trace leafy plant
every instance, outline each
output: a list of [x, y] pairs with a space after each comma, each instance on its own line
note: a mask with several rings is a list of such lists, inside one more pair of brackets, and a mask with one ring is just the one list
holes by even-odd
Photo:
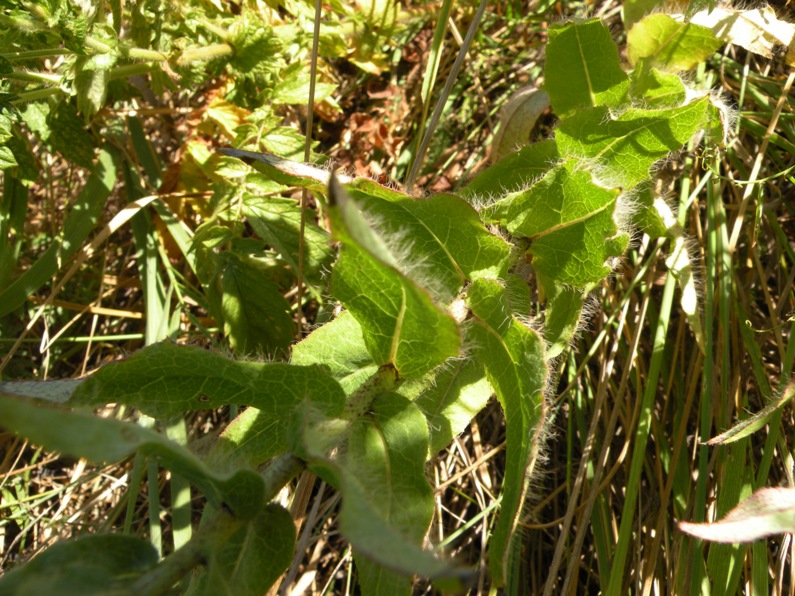
[[[192, 151], [197, 173], [213, 179], [197, 181], [197, 188], [219, 187], [210, 216], [192, 239], [194, 266], [212, 312], [238, 352], [287, 349], [291, 315], [278, 290], [279, 277], [298, 261], [297, 206], [289, 200], [261, 198], [291, 183], [313, 191], [339, 249], [333, 261], [329, 291], [345, 310], [293, 346], [290, 363], [243, 361], [193, 347], [159, 342], [76, 383], [52, 385], [4, 382], [0, 409], [5, 425], [38, 444], [94, 461], [112, 461], [140, 452], [201, 490], [207, 501], [203, 522], [187, 542], [161, 561], [145, 540], [123, 535], [87, 537], [64, 543], [0, 579], [0, 588], [22, 592], [40, 588], [42, 566], [79, 589], [94, 590], [99, 576], [106, 591], [164, 592], [190, 574], [189, 593], [263, 593], [287, 567], [296, 540], [290, 514], [274, 500], [281, 487], [306, 467], [342, 493], [339, 527], [351, 545], [363, 593], [410, 593], [415, 573], [443, 589], [462, 589], [471, 574], [423, 545], [433, 514], [433, 492], [424, 465], [464, 429], [495, 393], [505, 417], [507, 444], [500, 510], [488, 544], [492, 584], [514, 593], [520, 590], [517, 566], [522, 546], [518, 523], [543, 443], [554, 362], [576, 334], [588, 293], [613, 272], [629, 243], [632, 221], [677, 239], [650, 187], [654, 167], [700, 133], [723, 136], [722, 106], [707, 92], [690, 89], [654, 53], [638, 58], [633, 70], [625, 72], [607, 28], [597, 19], [550, 27], [544, 86], [559, 121], [554, 138], [517, 150], [479, 175], [458, 194], [439, 194], [421, 200], [362, 178], [342, 180], [270, 157], [249, 159], [257, 172], [245, 168], [233, 157]], [[199, 409], [246, 405], [203, 458], [152, 430], [83, 412], [112, 402], [165, 422]], [[235, 99], [245, 105], [271, 79], [271, 66], [245, 67], [273, 39], [264, 28], [231, 31], [217, 50], [245, 79]], [[307, 279], [317, 288], [332, 258], [321, 227], [311, 227], [306, 238]], [[248, 242], [234, 234], [241, 214], [267, 245]], [[670, 261], [684, 290], [691, 287], [683, 260]], [[101, 547], [109, 556], [87, 561], [80, 553]], [[61, 405], [42, 405], [10, 394], [38, 397]], [[176, 63], [187, 69], [186, 49]], [[79, 72], [96, 72], [95, 61]], [[256, 136], [245, 126], [237, 134]]]

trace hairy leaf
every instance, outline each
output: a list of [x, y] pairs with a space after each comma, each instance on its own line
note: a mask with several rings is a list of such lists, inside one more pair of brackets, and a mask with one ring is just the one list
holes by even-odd
[[690, 23], [678, 22], [670, 16], [663, 14], [654, 14], [646, 17], [632, 27], [628, 34], [628, 54], [630, 61], [634, 64], [645, 58], [651, 59], [652, 63], [670, 70], [689, 70], [705, 60], [715, 52], [722, 44], [707, 27]]
[[550, 27], [548, 44], [546, 50], [545, 82], [544, 89], [549, 95], [553, 109], [558, 116], [564, 117], [583, 107], [589, 108], [599, 106], [618, 107], [626, 101], [628, 78], [622, 68], [617, 48], [602, 20], [593, 19], [587, 21]]
[[260, 511], [264, 495], [263, 479], [253, 470], [240, 470], [231, 474], [214, 474], [191, 452], [157, 433], [137, 425], [91, 415], [43, 406], [31, 401], [4, 395], [0, 397], [0, 414], [3, 426], [27, 438], [33, 443], [77, 457], [83, 457], [95, 463], [115, 462], [138, 452], [154, 457], [158, 464], [179, 474], [200, 489], [214, 507], [228, 506], [239, 518], [250, 519]]
[[377, 365], [392, 363], [402, 377], [421, 376], [448, 358], [457, 354], [460, 346], [459, 330], [453, 318], [436, 305], [427, 291], [401, 272], [402, 255], [395, 252], [389, 245], [390, 238], [385, 238], [373, 228], [348, 194], [336, 181], [332, 180], [331, 192], [334, 200], [330, 213], [333, 233], [343, 244], [332, 276], [332, 292], [350, 311], [362, 327], [365, 344]]
[[81, 537], [71, 541], [56, 543], [24, 565], [4, 574], [0, 580], [0, 593], [12, 596], [22, 596], [28, 594], [60, 594], [66, 596], [84, 596], [88, 594], [100, 594], [123, 593], [142, 574], [153, 568], [158, 562], [158, 554], [150, 542], [135, 536], [116, 534], [95, 534]]
[[476, 320], [471, 330], [474, 346], [474, 355], [483, 363], [489, 380], [502, 406], [506, 422], [506, 461], [500, 515], [490, 539], [490, 568], [496, 585], [501, 586], [516, 580], [508, 571], [519, 546], [517, 526], [527, 491], [529, 476], [535, 464], [544, 417], [544, 401], [543, 392], [546, 385], [548, 372], [545, 360], [543, 342], [538, 334], [515, 319], [512, 314], [505, 290], [497, 281], [478, 279], [470, 286], [468, 298]]
[[739, 422], [730, 429], [710, 439], [707, 443], [709, 445], [720, 445], [734, 442], [746, 437], [763, 428], [774, 413], [784, 407], [795, 395], [795, 383], [791, 382], [781, 394], [778, 398], [772, 401], [764, 408], [760, 411], [746, 419]]

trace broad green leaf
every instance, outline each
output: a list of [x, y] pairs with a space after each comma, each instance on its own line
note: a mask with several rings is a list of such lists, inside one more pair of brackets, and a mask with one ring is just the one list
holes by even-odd
[[719, 445], [732, 443], [748, 436], [766, 426], [771, 416], [777, 411], [784, 407], [795, 395], [795, 383], [791, 382], [777, 399], [773, 400], [764, 408], [755, 414], [746, 419], [739, 422], [730, 429], [710, 439], [707, 443], [709, 445]]
[[[276, 250], [291, 267], [294, 272], [298, 272], [298, 256], [301, 209], [295, 200], [276, 197], [259, 197], [246, 192], [243, 196], [243, 213], [258, 236]], [[305, 229], [304, 262], [304, 277], [319, 285], [321, 269], [329, 265], [331, 258], [331, 252], [328, 246], [329, 235], [313, 222], [315, 215], [312, 210], [308, 210]]]
[[757, 491], [734, 508], [721, 520], [711, 523], [679, 522], [678, 526], [681, 531], [704, 540], [726, 543], [740, 543], [758, 540], [777, 534], [795, 532], [795, 488], [764, 488]]
[[9, 147], [2, 145], [4, 146], [0, 146], [0, 170], [5, 170], [14, 167], [18, 165], [14, 155]]
[[594, 182], [589, 171], [578, 168], [578, 161], [571, 160], [552, 169], [544, 177], [526, 190], [512, 194], [484, 210], [484, 216], [491, 221], [505, 225], [512, 234], [532, 239], [530, 251], [535, 268], [548, 279], [579, 288], [586, 288], [608, 275], [611, 269], [607, 261], [622, 254], [628, 241], [627, 235], [619, 231], [614, 219], [618, 190], [605, 188]]
[[137, 452], [154, 457], [158, 464], [178, 474], [199, 488], [214, 507], [228, 506], [239, 518], [250, 519], [261, 510], [264, 493], [263, 479], [254, 470], [239, 470], [232, 474], [214, 474], [191, 452], [157, 433], [135, 424], [45, 406], [3, 394], [0, 398], [0, 415], [3, 426], [50, 450], [61, 452], [97, 463], [116, 462]]
[[[425, 475], [425, 462], [428, 451], [428, 431], [425, 417], [413, 403], [394, 393], [383, 393], [372, 402], [372, 413], [361, 417], [354, 421], [349, 433], [345, 466], [347, 474], [368, 479], [362, 485], [366, 498], [373, 506], [381, 519], [420, 549], [433, 515], [434, 507], [433, 491]], [[412, 594], [412, 573], [391, 571], [390, 552], [374, 552], [354, 543], [354, 557], [358, 570], [359, 581], [364, 594]]]
[[581, 107], [589, 108], [599, 106], [618, 107], [626, 102], [628, 78], [622, 68], [617, 48], [602, 20], [593, 19], [587, 21], [550, 27], [548, 44], [546, 50], [545, 82], [544, 89], [549, 95], [553, 109], [558, 116], [565, 117]]
[[645, 58], [651, 59], [652, 63], [668, 70], [690, 70], [713, 54], [723, 44], [708, 28], [700, 25], [679, 22], [665, 14], [653, 14], [644, 18], [630, 29], [627, 38], [629, 60], [634, 64]]
[[188, 591], [189, 595], [233, 596], [265, 594], [288, 567], [293, 557], [295, 544], [295, 524], [289, 512], [278, 504], [270, 504], [264, 508], [256, 518], [248, 522], [228, 540], [222, 544], [209, 544], [210, 552], [207, 556], [206, 569]]
[[28, 563], [4, 574], [0, 580], [0, 593], [10, 596], [57, 594], [64, 596], [84, 596], [90, 594], [101, 594], [124, 593], [139, 576], [155, 567], [158, 562], [158, 554], [149, 541], [135, 536], [116, 534], [92, 534], [65, 542], [59, 542], [45, 550]]
[[[283, 78], [275, 87], [273, 91], [272, 100], [277, 103], [306, 106], [308, 101], [311, 78], [309, 71], [302, 71], [296, 72], [287, 70], [289, 71], [282, 73]], [[314, 93], [314, 102], [318, 103], [329, 97], [336, 90], [336, 85], [318, 81], [315, 86]], [[304, 66], [297, 63], [296, 66]]]
[[[401, 239], [385, 238], [372, 228], [355, 203], [336, 180], [332, 180], [331, 195], [334, 199], [330, 211], [333, 235], [343, 243], [332, 277], [332, 292], [352, 314], [362, 326], [365, 344], [377, 365], [392, 363], [402, 377], [422, 376], [448, 358], [458, 354], [460, 339], [458, 327], [454, 319], [435, 304], [428, 292], [401, 272], [401, 260], [411, 255], [399, 254], [388, 245]], [[434, 262], [423, 277], [430, 282], [436, 273]]]
[[227, 252], [219, 255], [221, 264], [216, 274], [216, 282], [221, 298], [221, 309], [223, 320], [224, 334], [228, 337], [233, 348], [240, 354], [250, 354], [256, 352], [264, 352], [270, 354], [285, 352], [293, 339], [294, 327], [290, 306], [279, 288], [270, 278], [267, 273], [249, 262], [239, 258], [233, 253]]
[[473, 356], [482, 362], [491, 385], [495, 390], [502, 407], [506, 422], [506, 461], [499, 518], [490, 538], [490, 567], [495, 585], [502, 586], [516, 580], [509, 572], [511, 561], [518, 553], [520, 538], [517, 526], [527, 492], [529, 477], [536, 462], [541, 431], [544, 421], [544, 393], [548, 374], [542, 340], [538, 334], [515, 319], [512, 314], [505, 290], [497, 281], [478, 279], [470, 286], [468, 296], [469, 302], [476, 321], [470, 331], [473, 342]]
[[638, 100], [643, 102], [646, 107], [653, 108], [663, 108], [681, 106], [686, 99], [687, 91], [683, 81], [675, 74], [662, 72], [655, 68], [650, 66], [648, 60], [644, 59], [640, 63], [631, 76], [630, 94]]
[[244, 17], [236, 19], [229, 31], [230, 34], [226, 41], [234, 47], [234, 54], [229, 64], [232, 73], [243, 79], [248, 79], [261, 84], [267, 83], [266, 76], [276, 71], [281, 66], [282, 62], [280, 55], [283, 45], [270, 26], [251, 16], [257, 13], [251, 12]]
[[317, 366], [298, 366], [279, 363], [266, 363], [235, 361], [213, 352], [166, 342], [145, 348], [126, 360], [103, 367], [82, 384], [71, 399], [71, 405], [98, 405], [113, 402], [132, 406], [155, 418], [168, 418], [189, 411], [215, 408], [231, 404], [253, 406], [243, 414], [244, 421], [222, 437], [219, 447], [221, 454], [237, 453], [242, 461], [259, 463], [287, 449], [286, 433], [291, 409], [307, 400], [317, 409], [331, 418], [341, 414], [345, 401], [345, 395], [338, 383]]
[[[306, 457], [309, 469], [340, 490], [342, 498], [339, 520], [340, 531], [350, 542], [354, 552], [365, 554], [375, 562], [396, 573], [409, 576], [416, 575], [434, 580], [438, 587], [461, 591], [472, 574], [438, 558], [431, 552], [423, 549], [416, 538], [416, 526], [408, 534], [388, 521], [387, 515], [400, 524], [426, 516], [427, 499], [424, 495], [427, 482], [422, 471], [427, 451], [427, 432], [424, 418], [418, 410], [393, 393], [386, 393], [375, 408], [382, 412], [377, 416], [389, 426], [385, 433], [381, 433], [374, 414], [358, 422], [352, 430], [348, 426], [328, 425], [313, 412], [297, 410], [296, 414], [303, 414], [303, 420], [296, 420], [296, 445], [292, 448]], [[421, 497], [417, 503], [397, 501], [380, 491], [373, 491], [372, 483], [379, 479], [386, 483], [392, 474], [390, 470], [378, 468], [390, 463], [398, 466], [397, 477], [401, 483], [388, 488]], [[342, 433], [348, 432], [356, 445], [353, 463], [349, 465], [344, 451], [335, 458], [328, 457], [329, 448], [338, 445]], [[383, 574], [385, 589], [394, 588], [391, 577]], [[369, 569], [367, 581], [381, 579]], [[360, 471], [373, 469], [375, 480]], [[411, 422], [406, 427], [400, 422], [405, 415]], [[402, 446], [410, 456], [404, 457], [400, 451]], [[379, 445], [379, 449], [368, 452], [367, 448]], [[388, 454], [382, 451], [389, 444]], [[405, 506], [406, 512], [399, 511]]]
[[27, 297], [47, 283], [59, 269], [62, 263], [74, 255], [94, 228], [105, 205], [107, 199], [116, 183], [116, 168], [111, 154], [106, 150], [102, 150], [90, 176], [65, 220], [61, 237], [57, 239], [31, 267], [9, 286], [0, 293], [0, 317], [8, 314], [24, 303]]
[[85, 117], [89, 118], [95, 114], [104, 106], [107, 95], [107, 90], [110, 77], [110, 69], [115, 65], [117, 58], [116, 53], [101, 53], [88, 56], [79, 56], [75, 62], [76, 73], [74, 83], [77, 94], [77, 108]]
[[548, 139], [523, 148], [509, 155], [480, 173], [459, 193], [474, 204], [484, 202], [492, 197], [523, 190], [548, 171], [559, 159], [556, 142], [552, 139]]
[[485, 407], [493, 392], [486, 378], [482, 363], [474, 357], [460, 360], [454, 360], [440, 368], [433, 381], [416, 399], [414, 403], [421, 409], [427, 419], [430, 436], [430, 444], [429, 455], [432, 457], [450, 444], [453, 439], [465, 430], [475, 416]]
[[608, 108], [604, 107], [580, 111], [560, 123], [556, 138], [560, 152], [570, 158], [575, 157], [597, 160], [593, 172], [607, 184], [628, 190], [649, 177], [649, 169], [655, 162], [666, 157], [673, 151], [679, 150], [692, 136], [709, 124], [715, 109], [706, 96], [684, 106], [659, 110], [629, 109], [616, 118], [612, 117]]
[[361, 327], [350, 312], [345, 311], [329, 322], [316, 329], [307, 337], [293, 346], [291, 363], [300, 366], [319, 365], [324, 367], [334, 379], [338, 381], [346, 394], [350, 394], [378, 369], [365, 345]]

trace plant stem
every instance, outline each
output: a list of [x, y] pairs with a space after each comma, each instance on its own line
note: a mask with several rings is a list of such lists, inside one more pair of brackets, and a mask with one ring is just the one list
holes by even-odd
[[15, 52], [11, 52], [0, 54], [1, 57], [11, 62], [16, 61], [52, 57], [64, 55], [69, 55], [73, 53], [69, 50], [62, 48], [46, 48], [48, 49], [43, 49]]
[[207, 61], [219, 57], [231, 55], [234, 51], [231, 45], [224, 43], [220, 44], [215, 44], [203, 47], [190, 48], [184, 51], [177, 60], [177, 65], [182, 65], [198, 61]]

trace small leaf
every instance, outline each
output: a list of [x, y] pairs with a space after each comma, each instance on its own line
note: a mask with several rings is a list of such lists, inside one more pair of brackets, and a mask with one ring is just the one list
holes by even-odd
[[626, 102], [628, 79], [622, 68], [617, 48], [603, 22], [598, 19], [550, 27], [548, 44], [546, 50], [545, 82], [544, 89], [549, 95], [555, 114], [564, 117], [583, 107], [591, 108], [598, 106], [618, 107]]
[[470, 285], [468, 297], [476, 322], [470, 331], [474, 346], [474, 355], [483, 363], [488, 378], [500, 401], [506, 421], [506, 461], [499, 518], [490, 538], [490, 566], [494, 582], [498, 587], [517, 580], [509, 572], [510, 563], [516, 555], [520, 543], [517, 528], [520, 513], [527, 493], [529, 476], [536, 462], [545, 409], [543, 392], [547, 382], [548, 369], [546, 365], [542, 340], [538, 334], [513, 318], [505, 290], [497, 281], [480, 279]]
[[[297, 274], [298, 268], [298, 255], [301, 209], [295, 200], [276, 197], [259, 197], [249, 193], [243, 193], [243, 213], [258, 236], [280, 254]], [[321, 270], [330, 264], [331, 252], [328, 246], [329, 235], [313, 222], [315, 215], [313, 211], [308, 210], [305, 231], [304, 277], [319, 285]]]
[[83, 113], [85, 117], [89, 118], [95, 114], [104, 106], [107, 96], [107, 90], [110, 77], [110, 69], [115, 65], [117, 58], [116, 53], [105, 53], [78, 57], [75, 64], [76, 72], [74, 84], [77, 95], [77, 106], [79, 111]]
[[221, 297], [221, 309], [223, 318], [224, 334], [228, 337], [233, 348], [240, 354], [250, 354], [256, 352], [263, 352], [273, 354], [286, 351], [293, 338], [294, 326], [290, 306], [279, 288], [270, 278], [267, 273], [231, 253], [221, 253], [221, 264], [216, 274]]
[[264, 482], [254, 470], [239, 470], [231, 474], [214, 474], [198, 458], [185, 448], [152, 431], [135, 424], [43, 406], [28, 400], [21, 400], [4, 394], [0, 398], [0, 414], [3, 426], [50, 450], [63, 452], [76, 457], [83, 457], [95, 463], [116, 462], [137, 452], [153, 456], [158, 464], [180, 475], [202, 490], [210, 503], [217, 508], [225, 504], [240, 518], [249, 519], [261, 511], [264, 494]]
[[210, 544], [210, 552], [207, 556], [206, 569], [188, 591], [189, 595], [229, 596], [265, 594], [288, 567], [293, 557], [295, 544], [295, 525], [291, 516], [287, 510], [276, 504], [270, 504], [264, 508], [258, 516], [247, 523], [223, 544]]
[[706, 445], [719, 445], [731, 443], [737, 441], [750, 435], [764, 427], [772, 415], [786, 405], [795, 395], [795, 382], [790, 382], [780, 396], [776, 399], [772, 401], [763, 409], [748, 418], [737, 423], [734, 427], [707, 441]]
[[117, 534], [93, 534], [65, 542], [59, 542], [45, 550], [28, 563], [5, 573], [0, 580], [0, 593], [12, 596], [23, 596], [29, 594], [63, 594], [67, 595], [124, 593], [139, 576], [155, 567], [158, 562], [158, 554], [149, 541], [134, 536]]
[[642, 59], [639, 65], [633, 73], [631, 79], [630, 95], [643, 102], [645, 106], [652, 108], [663, 108], [681, 106], [686, 99], [687, 91], [683, 82], [677, 75], [662, 72], [655, 68], [650, 66], [648, 59]]
[[47, 124], [50, 132], [48, 140], [52, 147], [67, 159], [84, 168], [92, 169], [95, 153], [94, 149], [96, 145], [92, 136], [87, 130], [83, 121], [78, 115], [75, 109], [69, 102], [61, 101], [54, 110], [50, 112], [47, 118]]
[[654, 14], [646, 17], [632, 27], [628, 34], [627, 42], [629, 59], [634, 65], [646, 57], [653, 63], [669, 70], [690, 70], [713, 54], [723, 44], [708, 28], [691, 23], [678, 22], [667, 14]]
[[543, 334], [546, 345], [546, 356], [548, 360], [555, 358], [566, 349], [577, 331], [581, 320], [585, 296], [582, 291], [547, 279], [539, 275], [539, 281], [544, 289], [547, 307], [544, 312], [544, 318]]
[[757, 491], [729, 512], [722, 520], [712, 523], [679, 522], [678, 526], [681, 531], [701, 539], [724, 543], [739, 543], [750, 542], [781, 533], [795, 533], [795, 488], [764, 488]]
[[519, 90], [512, 95], [501, 110], [499, 117], [499, 128], [495, 134], [491, 146], [489, 157], [491, 162], [498, 162], [508, 155], [529, 144], [533, 131], [544, 112], [549, 109], [550, 101], [547, 93], [532, 86], [528, 86]]

